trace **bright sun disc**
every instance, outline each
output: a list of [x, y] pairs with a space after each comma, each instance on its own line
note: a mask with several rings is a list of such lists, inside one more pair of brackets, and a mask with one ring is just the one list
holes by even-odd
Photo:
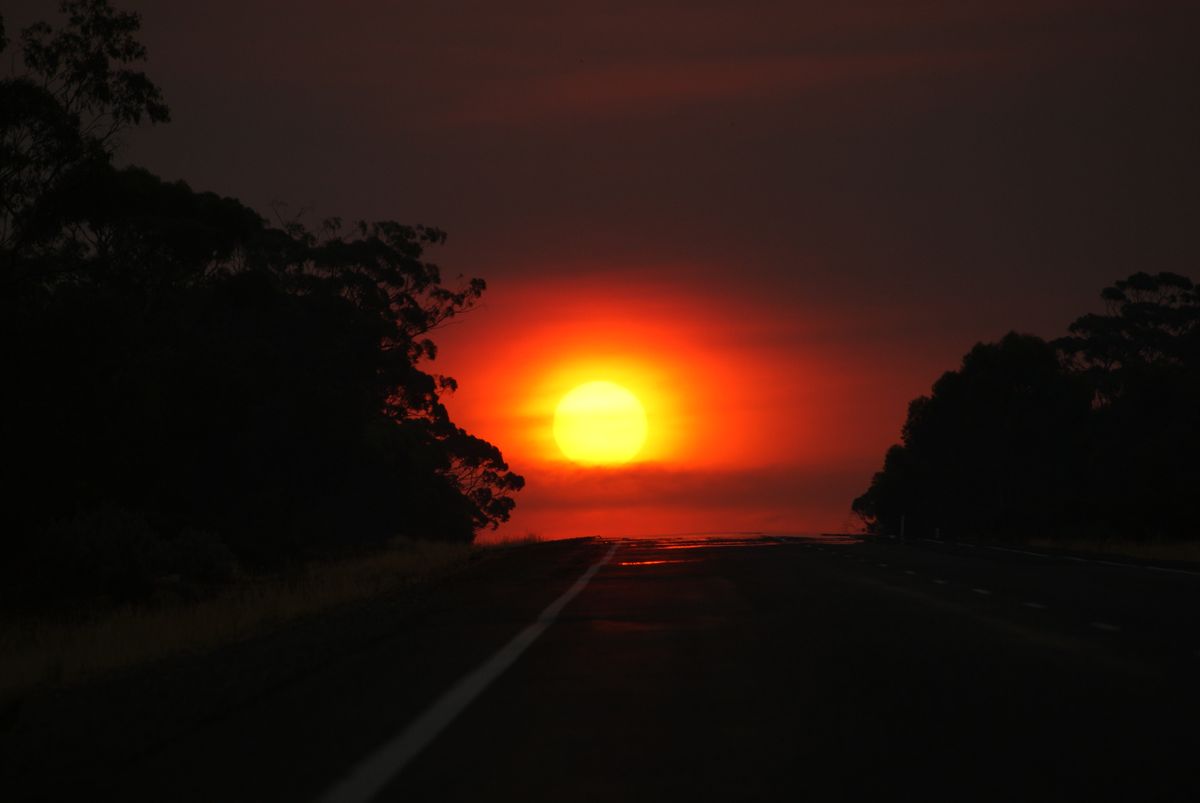
[[611, 382], [593, 381], [576, 387], [563, 397], [556, 408], [554, 420], [554, 437], [563, 454], [572, 461], [587, 465], [613, 465], [628, 462], [640, 451], [646, 439], [647, 423], [644, 408], [637, 398], [628, 390]]

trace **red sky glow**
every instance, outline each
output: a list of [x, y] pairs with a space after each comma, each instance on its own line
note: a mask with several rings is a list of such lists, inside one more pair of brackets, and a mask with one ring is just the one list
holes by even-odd
[[[456, 377], [461, 389], [446, 403], [460, 425], [498, 445], [528, 485], [499, 537], [741, 530], [820, 531], [852, 527], [849, 508], [898, 436], [907, 405], [975, 344], [1017, 330], [1053, 338], [1096, 304], [1099, 289], [1136, 270], [1193, 273], [1200, 260], [1200, 134], [1198, 14], [1195, 2], [1117, 0], [856, 2], [661, 0], [595, 3], [455, 0], [444, 2], [216, 0], [204, 3], [115, 1], [143, 15], [149, 73], [163, 88], [174, 122], [130, 135], [122, 156], [200, 189], [233, 195], [267, 214], [277, 200], [316, 223], [326, 215], [430, 224], [449, 231], [449, 244], [428, 255], [446, 275], [482, 276], [490, 285], [481, 307], [434, 334], [441, 350], [430, 370]], [[550, 422], [555, 403], [574, 383], [616, 381], [640, 396], [650, 420], [649, 438], [637, 460], [621, 468], [585, 469], [564, 461], [553, 443]], [[11, 32], [50, 11], [48, 3], [18, 0], [5, 16]]]

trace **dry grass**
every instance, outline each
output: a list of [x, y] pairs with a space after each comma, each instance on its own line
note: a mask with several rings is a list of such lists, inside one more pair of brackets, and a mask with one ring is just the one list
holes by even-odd
[[1200, 563], [1200, 542], [1184, 542], [1159, 540], [1141, 541], [1118, 539], [1098, 540], [1033, 538], [1028, 541], [1030, 546], [1098, 554], [1150, 561], [1179, 561]]
[[536, 533], [531, 532], [524, 535], [505, 535], [489, 537], [485, 540], [478, 542], [482, 547], [503, 547], [520, 546], [541, 543], [544, 539]]
[[155, 608], [133, 607], [117, 609], [68, 621], [61, 616], [51, 619], [23, 618], [0, 622], [0, 703], [31, 688], [73, 684], [99, 674], [180, 653], [198, 652], [251, 637], [269, 627], [344, 604], [383, 595], [410, 586], [468, 560], [474, 549], [467, 545], [417, 541], [395, 542], [387, 551], [369, 556], [313, 565], [285, 575], [244, 577], [212, 596], [194, 602]]

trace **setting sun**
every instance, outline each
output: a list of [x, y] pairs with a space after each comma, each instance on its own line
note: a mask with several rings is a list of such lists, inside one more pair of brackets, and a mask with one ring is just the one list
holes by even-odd
[[563, 454], [574, 462], [587, 465], [613, 465], [626, 463], [640, 451], [646, 440], [647, 422], [644, 407], [634, 394], [622, 386], [607, 381], [593, 381], [578, 386], [565, 395], [557, 405], [554, 418], [554, 437]]

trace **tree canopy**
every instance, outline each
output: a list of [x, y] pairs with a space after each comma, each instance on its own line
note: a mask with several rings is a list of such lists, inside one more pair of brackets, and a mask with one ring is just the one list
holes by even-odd
[[866, 492], [852, 506], [874, 531], [898, 532], [902, 518], [908, 532], [993, 536], [1116, 535], [1139, 537], [1194, 537], [1193, 498], [1200, 476], [1195, 456], [1200, 448], [1200, 291], [1189, 278], [1170, 273], [1137, 273], [1102, 290], [1106, 313], [1084, 315], [1070, 325], [1068, 335], [1052, 342], [1012, 332], [996, 344], [978, 344], [964, 359], [961, 369], [947, 373], [934, 384], [931, 395], [911, 402], [899, 445], [892, 447]]
[[170, 117], [160, 91], [137, 67], [145, 56], [136, 15], [115, 11], [103, 0], [67, 0], [60, 28], [41, 22], [23, 31], [18, 71], [0, 80], [0, 269], [3, 275], [3, 358], [8, 378], [2, 416], [12, 503], [0, 513], [11, 550], [28, 562], [61, 563], [66, 553], [133, 550], [165, 556], [146, 571], [167, 570], [169, 554], [201, 544], [236, 561], [266, 564], [402, 535], [469, 541], [477, 530], [507, 521], [524, 479], [510, 470], [497, 447], [458, 428], [442, 403], [456, 382], [426, 369], [437, 353], [432, 335], [440, 325], [474, 306], [486, 287], [480, 278], [447, 283], [426, 255], [447, 238], [438, 228], [379, 221], [270, 222], [240, 202], [114, 163], [120, 132], [140, 122], [161, 123]]

